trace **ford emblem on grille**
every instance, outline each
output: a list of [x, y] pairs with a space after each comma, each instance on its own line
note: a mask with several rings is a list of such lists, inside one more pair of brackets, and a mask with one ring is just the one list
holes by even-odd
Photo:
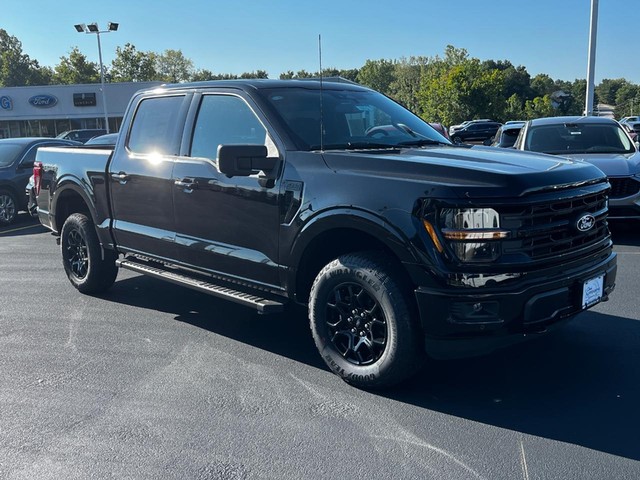
[[585, 214], [579, 218], [576, 224], [577, 229], [582, 232], [586, 232], [590, 230], [594, 227], [596, 221], [594, 216], [590, 214]]

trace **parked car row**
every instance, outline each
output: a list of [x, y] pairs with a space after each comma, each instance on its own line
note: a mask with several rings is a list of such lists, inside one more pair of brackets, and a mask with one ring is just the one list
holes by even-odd
[[27, 137], [23, 138], [16, 138], [0, 139], [0, 226], [8, 225], [14, 222], [19, 211], [27, 210], [27, 199], [24, 194], [25, 188], [32, 173], [37, 149], [44, 146], [77, 146], [82, 144], [71, 140], [41, 137]]
[[[596, 166], [606, 174], [612, 187], [609, 196], [609, 219], [640, 219], [640, 159], [639, 146], [636, 142], [640, 131], [640, 117], [625, 117], [618, 122], [609, 118], [589, 116], [587, 117], [555, 117], [543, 118], [526, 121], [509, 121], [503, 125], [485, 120], [471, 121], [452, 127], [451, 139], [455, 144], [479, 139], [497, 125], [495, 132], [482, 143], [486, 146], [514, 149], [556, 155], [572, 161], [585, 161]], [[479, 132], [475, 136], [469, 132], [475, 132]]]
[[618, 121], [603, 117], [588, 116], [586, 117], [554, 117], [531, 120], [525, 123], [515, 143], [514, 149], [555, 155], [574, 161], [585, 161], [596, 166], [606, 174], [611, 185], [609, 196], [609, 219], [640, 218], [640, 154], [637, 147]]
[[34, 137], [12, 138], [0, 139], [0, 226], [5, 226], [13, 223], [20, 211], [34, 212], [36, 206], [33, 189], [34, 185], [33, 172], [34, 162], [38, 148], [46, 146], [57, 146], [68, 147], [81, 146], [83, 142], [70, 139], [69, 137], [81, 138], [89, 145], [114, 145], [117, 134], [95, 135], [106, 131], [102, 130], [90, 130], [94, 134], [91, 139], [85, 139], [80, 135], [67, 135], [67, 138]]

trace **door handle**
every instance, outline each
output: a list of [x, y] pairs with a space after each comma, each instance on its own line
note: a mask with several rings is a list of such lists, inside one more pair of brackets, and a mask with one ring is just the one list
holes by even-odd
[[112, 173], [111, 175], [112, 179], [119, 181], [120, 184], [124, 185], [129, 179], [129, 175], [124, 172], [121, 172], [117, 173]]
[[191, 178], [184, 178], [180, 180], [175, 180], [174, 183], [177, 186], [186, 190], [192, 190], [197, 187], [195, 186], [197, 185], [195, 179]]

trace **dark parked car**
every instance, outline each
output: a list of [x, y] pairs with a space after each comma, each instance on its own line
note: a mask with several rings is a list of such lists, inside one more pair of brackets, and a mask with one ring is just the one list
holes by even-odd
[[465, 121], [460, 124], [456, 125], [453, 125], [449, 127], [449, 135], [450, 135], [472, 123], [483, 122], [493, 122], [493, 120], [491, 119], [477, 119], [473, 120], [469, 120]]
[[80, 145], [80, 143], [68, 140], [28, 137], [26, 138], [18, 138], [0, 139], [0, 225], [7, 225], [14, 222], [18, 211], [27, 209], [27, 199], [23, 193], [31, 175], [37, 149], [42, 146], [61, 146]]
[[85, 143], [89, 140], [97, 136], [103, 135], [108, 132], [104, 129], [80, 129], [76, 130], [72, 130], [66, 131], [58, 135], [56, 138], [63, 139], [73, 140], [81, 143]]
[[501, 125], [500, 123], [496, 122], [476, 121], [478, 122], [471, 122], [459, 130], [455, 131], [451, 136], [452, 141], [457, 144], [469, 141], [478, 141], [482, 142], [494, 136]]
[[525, 122], [509, 122], [501, 126], [493, 137], [485, 141], [484, 144], [489, 146], [503, 148], [509, 148], [514, 145]]
[[517, 149], [562, 156], [574, 160], [586, 161], [596, 166], [606, 174], [612, 187], [609, 196], [609, 218], [614, 219], [640, 218], [640, 154], [634, 144], [618, 122], [610, 118], [589, 116], [590, 117], [556, 117], [535, 119], [526, 123], [515, 145]]

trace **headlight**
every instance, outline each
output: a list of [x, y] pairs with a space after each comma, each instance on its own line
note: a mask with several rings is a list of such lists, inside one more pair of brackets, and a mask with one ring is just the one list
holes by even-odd
[[440, 211], [440, 222], [442, 235], [448, 242], [453, 251], [461, 262], [488, 262], [495, 261], [501, 254], [501, 245], [499, 240], [507, 238], [509, 234], [508, 230], [500, 229], [500, 220], [498, 212], [490, 208], [447, 208]]

